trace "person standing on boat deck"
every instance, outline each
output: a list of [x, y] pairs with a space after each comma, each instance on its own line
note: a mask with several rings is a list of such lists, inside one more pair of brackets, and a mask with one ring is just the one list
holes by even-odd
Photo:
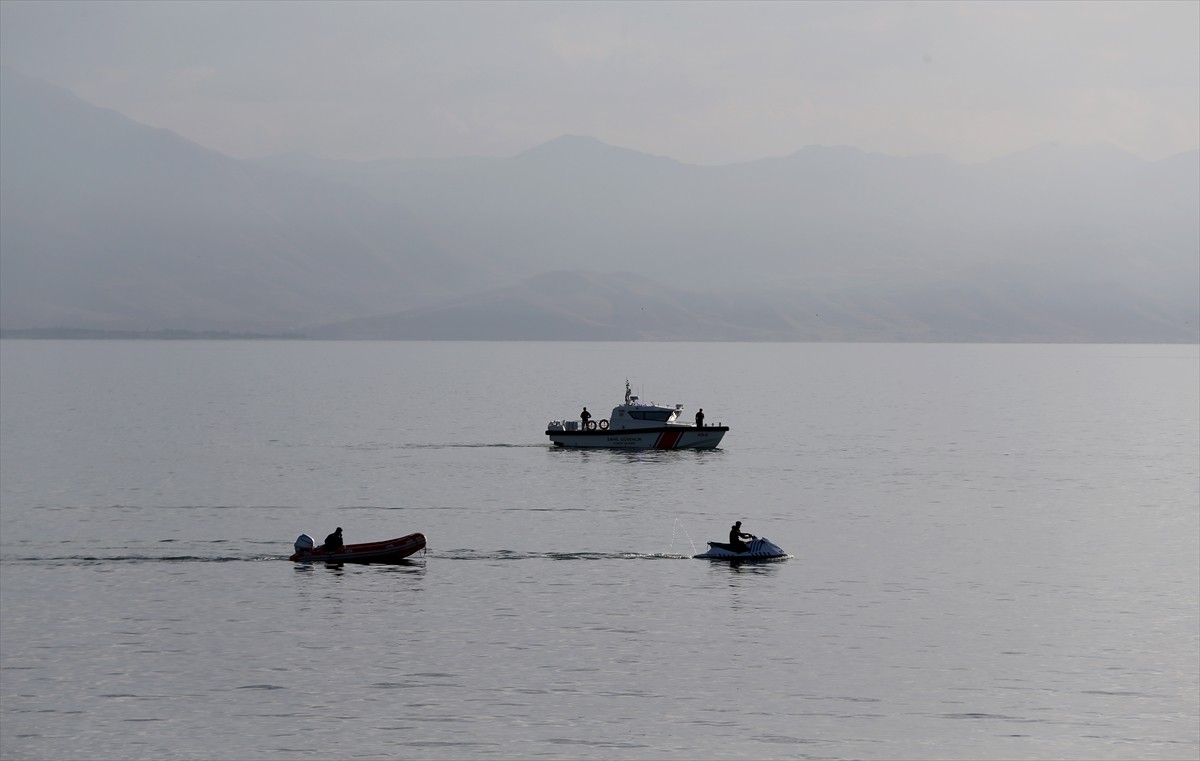
[[695, 419], [696, 427], [700, 428], [704, 427], [704, 420], [705, 416], [702, 408], [700, 408], [695, 415]]
[[756, 538], [751, 534], [741, 532], [741, 521], [737, 521], [730, 529], [729, 540], [729, 544], [734, 551], [740, 553], [747, 552], [749, 548], [742, 540], [743, 538], [750, 539]]
[[587, 431], [588, 425], [591, 418], [592, 417], [585, 406], [581, 412], [580, 416], [582, 423], [582, 428]]
[[329, 552], [341, 551], [344, 547], [341, 527], [337, 527], [335, 531], [327, 536], [325, 540], [324, 549]]

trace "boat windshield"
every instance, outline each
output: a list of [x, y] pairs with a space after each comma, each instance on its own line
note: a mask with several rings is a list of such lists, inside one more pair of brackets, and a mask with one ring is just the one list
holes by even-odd
[[632, 410], [628, 413], [631, 418], [639, 420], [644, 420], [660, 422], [665, 422], [669, 420], [673, 413], [671, 411], [637, 410]]

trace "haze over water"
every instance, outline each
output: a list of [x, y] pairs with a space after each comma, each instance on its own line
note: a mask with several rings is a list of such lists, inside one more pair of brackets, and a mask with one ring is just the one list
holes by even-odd
[[[1200, 349], [1194, 345], [1038, 345], [25, 341], [0, 341], [0, 753], [5, 759], [586, 758], [958, 758], [1177, 759], [1200, 753]], [[547, 446], [544, 423], [588, 408], [600, 418], [622, 397], [626, 376], [644, 400], [704, 408], [709, 422], [731, 425], [721, 449], [710, 452], [574, 452]], [[298, 533], [322, 537], [340, 525], [351, 543], [424, 531], [430, 550], [403, 566], [297, 567], [285, 560]], [[793, 554], [786, 562], [736, 567], [690, 559], [737, 520]]]

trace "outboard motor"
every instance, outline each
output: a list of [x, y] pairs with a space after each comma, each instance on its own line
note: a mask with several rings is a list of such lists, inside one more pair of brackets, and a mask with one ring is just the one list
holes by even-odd
[[310, 552], [315, 548], [315, 540], [310, 536], [306, 534], [301, 534], [295, 541], [294, 545], [295, 553], [300, 554]]

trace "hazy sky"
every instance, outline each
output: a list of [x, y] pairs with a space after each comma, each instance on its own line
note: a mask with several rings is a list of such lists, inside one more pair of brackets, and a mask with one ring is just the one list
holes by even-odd
[[1107, 141], [1150, 160], [1200, 146], [1200, 2], [639, 2], [130, 2], [3, 0], [0, 4], [0, 60], [26, 74], [66, 87], [82, 97], [236, 157], [252, 157], [294, 150], [334, 159], [466, 155], [509, 156], [565, 133], [594, 136], [608, 143], [699, 164], [720, 164], [787, 154], [808, 144], [837, 144], [900, 155], [939, 153], [970, 163], [1049, 141], [1087, 144]]

